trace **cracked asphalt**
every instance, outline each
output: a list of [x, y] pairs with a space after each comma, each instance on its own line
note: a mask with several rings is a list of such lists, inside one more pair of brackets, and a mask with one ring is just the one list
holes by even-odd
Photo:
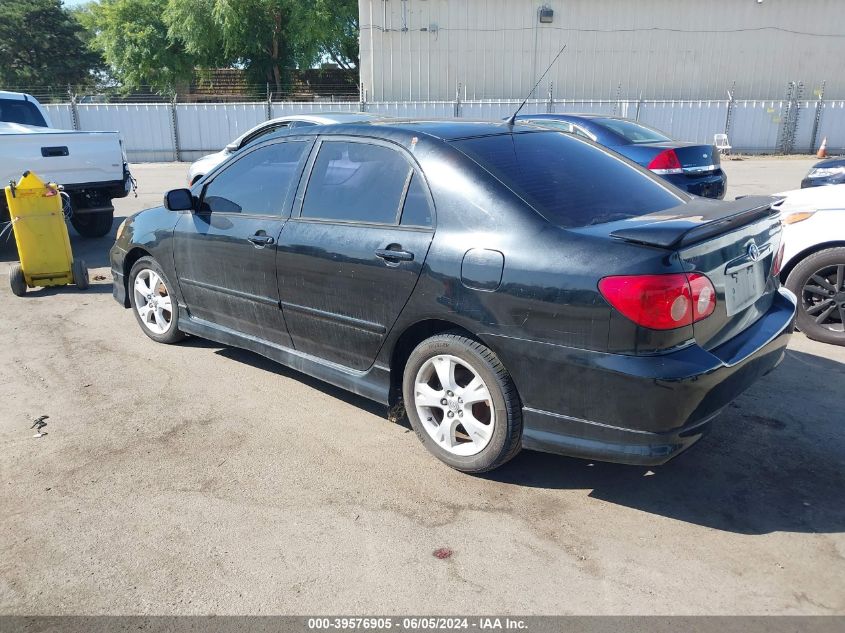
[[[456, 473], [429, 456], [408, 427], [388, 421], [385, 409], [249, 353], [196, 339], [174, 346], [157, 345], [142, 334], [131, 313], [113, 302], [106, 253], [114, 237], [84, 241], [72, 233], [73, 246], [99, 279], [84, 293], [71, 287], [30, 292], [26, 298], [14, 298], [7, 285], [8, 263], [17, 257], [9, 242], [0, 247], [0, 614], [405, 614], [845, 614], [845, 432], [845, 349], [815, 343], [796, 333], [783, 365], [733, 403], [698, 445], [665, 466], [649, 470], [525, 452], [501, 470], [481, 478]], [[794, 188], [813, 160], [805, 158], [726, 161], [732, 196]], [[158, 204], [165, 189], [183, 184], [187, 164], [134, 165], [141, 196], [117, 201], [118, 216]], [[48, 414], [44, 437], [33, 438], [32, 421]], [[452, 552], [441, 559], [433, 553], [443, 547]]]

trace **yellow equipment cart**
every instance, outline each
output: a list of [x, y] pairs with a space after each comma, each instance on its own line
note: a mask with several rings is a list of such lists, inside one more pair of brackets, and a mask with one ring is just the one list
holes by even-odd
[[13, 294], [23, 296], [28, 288], [53, 286], [74, 283], [80, 290], [89, 286], [88, 270], [82, 260], [73, 258], [69, 237], [62, 210], [62, 199], [57, 185], [53, 183], [46, 184], [36, 175], [27, 170], [17, 184], [13, 183], [4, 188], [20, 262], [10, 268], [10, 283]]

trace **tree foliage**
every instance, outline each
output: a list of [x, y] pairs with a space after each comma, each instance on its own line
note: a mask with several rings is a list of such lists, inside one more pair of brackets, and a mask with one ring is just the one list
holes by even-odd
[[169, 0], [102, 0], [86, 5], [79, 18], [91, 32], [91, 46], [102, 54], [110, 68], [110, 72], [127, 88], [134, 88], [145, 85], [164, 91], [181, 82], [189, 81], [198, 62], [197, 58], [186, 50], [182, 41], [170, 38], [164, 16]]
[[[191, 80], [196, 70], [226, 67], [243, 68], [253, 83], [269, 82], [279, 90], [286, 81], [285, 70], [292, 67], [309, 68], [322, 61], [333, 61], [343, 68], [356, 68], [358, 63], [358, 0], [94, 0], [72, 13], [62, 8], [59, 0], [0, 0], [6, 20], [0, 23], [0, 79], [10, 83], [3, 73], [17, 73], [15, 82], [48, 83], [56, 78], [65, 83], [76, 82], [103, 58], [111, 75], [127, 89], [148, 85], [160, 91], [170, 90]], [[88, 32], [80, 33], [80, 22]]]
[[24, 86], [55, 87], [88, 82], [91, 78], [91, 72], [101, 65], [101, 58], [85, 46], [85, 32], [72, 13], [64, 8], [59, 0], [0, 0], [0, 84], [7, 86]]

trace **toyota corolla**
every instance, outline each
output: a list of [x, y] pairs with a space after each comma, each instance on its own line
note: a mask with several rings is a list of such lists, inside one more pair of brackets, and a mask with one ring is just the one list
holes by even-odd
[[778, 283], [782, 225], [769, 197], [723, 202], [692, 197], [615, 153], [577, 135], [507, 123], [441, 121], [312, 127], [261, 139], [215, 169], [194, 188], [169, 191], [162, 207], [146, 210], [124, 221], [110, 254], [116, 300], [133, 311], [142, 331], [156, 342], [174, 343], [189, 334], [250, 350], [386, 405], [403, 402], [410, 422], [425, 447], [446, 464], [466, 472], [482, 472], [501, 466], [522, 448], [634, 464], [662, 464], [699, 439], [713, 419], [735, 397], [779, 364], [793, 327], [796, 298]]

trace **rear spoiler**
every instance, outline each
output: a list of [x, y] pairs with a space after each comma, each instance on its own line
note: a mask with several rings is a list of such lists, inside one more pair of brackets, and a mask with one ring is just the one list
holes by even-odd
[[771, 206], [781, 198], [765, 196], [749, 196], [732, 201], [724, 202], [703, 198], [696, 198], [686, 204], [659, 212], [637, 218], [632, 221], [639, 221], [636, 226], [614, 230], [610, 236], [630, 242], [666, 248], [679, 248], [726, 232], [766, 217], [779, 215], [779, 211]]

